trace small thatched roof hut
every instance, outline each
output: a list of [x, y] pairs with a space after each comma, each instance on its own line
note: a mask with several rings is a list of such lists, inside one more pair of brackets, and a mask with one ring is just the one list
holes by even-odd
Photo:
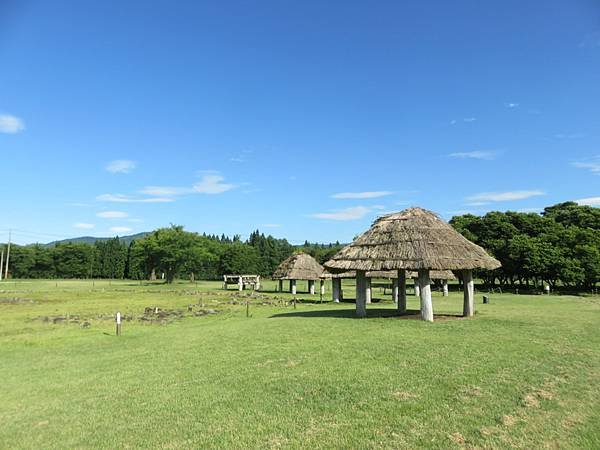
[[486, 253], [484, 249], [468, 240], [434, 213], [421, 208], [413, 207], [400, 212], [379, 217], [370, 228], [353, 242], [341, 250], [324, 264], [327, 270], [335, 272], [357, 271], [357, 315], [366, 316], [367, 279], [366, 273], [372, 271], [381, 271], [396, 270], [401, 287], [398, 308], [402, 311], [406, 309], [405, 288], [405, 270], [418, 271], [421, 301], [421, 311], [423, 319], [433, 321], [430, 284], [430, 270], [462, 270], [465, 284], [465, 315], [472, 315], [473, 305], [473, 293], [472, 268], [494, 269], [500, 267], [500, 263]]
[[315, 290], [314, 285], [315, 280], [321, 279], [324, 269], [312, 256], [304, 253], [298, 253], [291, 256], [282, 262], [273, 273], [273, 279], [279, 280], [279, 291], [283, 291], [283, 280], [290, 280], [290, 292], [295, 295], [296, 293], [296, 280], [307, 280], [310, 294], [314, 294]]
[[318, 280], [325, 269], [310, 255], [303, 253], [298, 253], [291, 256], [282, 262], [273, 273], [273, 279], [288, 280]]

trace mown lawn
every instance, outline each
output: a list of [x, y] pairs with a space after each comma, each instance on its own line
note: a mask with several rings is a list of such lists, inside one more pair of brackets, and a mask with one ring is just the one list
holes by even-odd
[[[172, 286], [131, 282], [85, 281], [5, 281], [0, 286], [0, 448], [199, 448], [308, 448], [521, 447], [600, 448], [600, 297], [492, 295], [490, 305], [481, 305], [481, 294], [477, 294], [477, 315], [471, 319], [451, 317], [462, 309], [462, 294], [454, 291], [447, 300], [434, 292], [434, 311], [442, 314], [433, 325], [411, 318], [388, 317], [394, 305], [378, 291], [374, 295], [382, 300], [369, 306], [369, 319], [353, 319], [353, 303], [318, 303], [318, 297], [300, 293], [296, 309], [287, 301], [292, 297], [269, 292], [253, 296], [220, 290], [220, 283], [178, 283]], [[183, 311], [185, 317], [139, 321], [148, 306]], [[115, 337], [111, 315], [118, 310], [134, 319], [123, 324], [123, 336]], [[417, 309], [417, 300], [409, 294], [409, 308]], [[210, 310], [217, 313], [193, 317], [194, 312]], [[247, 318], [245, 301], [249, 301], [251, 317]], [[353, 297], [351, 286], [346, 287], [346, 297]], [[267, 292], [276, 284], [266, 283]]]

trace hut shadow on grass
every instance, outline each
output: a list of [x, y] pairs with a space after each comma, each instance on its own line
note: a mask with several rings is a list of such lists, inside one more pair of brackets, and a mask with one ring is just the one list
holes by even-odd
[[[295, 317], [312, 318], [332, 318], [357, 319], [356, 313], [354, 309], [331, 309], [327, 310], [297, 311], [275, 314], [269, 318], [291, 318]], [[400, 315], [396, 309], [388, 309], [378, 308], [376, 309], [367, 309], [367, 318], [386, 318], [400, 320], [419, 320], [421, 316], [420, 310], [411, 309]], [[458, 319], [463, 319], [462, 315], [456, 314], [435, 314], [434, 319], [440, 321]]]

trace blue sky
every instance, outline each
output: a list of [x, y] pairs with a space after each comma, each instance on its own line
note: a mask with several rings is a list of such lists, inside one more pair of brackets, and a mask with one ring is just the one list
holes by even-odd
[[8, 228], [15, 229], [13, 240], [23, 243], [84, 235], [130, 234], [176, 223], [192, 231], [247, 235], [256, 228], [291, 241], [347, 241], [366, 229], [377, 215], [417, 205], [436, 211], [445, 219], [469, 211], [480, 215], [491, 210], [540, 210], [545, 206], [572, 199], [600, 207], [600, 3], [591, 0], [551, 1], [273, 2], [176, 2], [8, 1], [0, 3], [0, 154], [2, 158], [3, 212], [0, 216], [0, 240], [6, 240]]

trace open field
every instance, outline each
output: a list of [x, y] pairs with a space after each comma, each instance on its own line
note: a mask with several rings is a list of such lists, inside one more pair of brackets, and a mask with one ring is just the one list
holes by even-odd
[[[274, 293], [275, 282], [267, 282], [261, 295], [222, 290], [218, 282], [162, 284], [97, 281], [6, 281], [0, 284], [0, 379], [2, 383], [0, 410], [0, 448], [154, 447], [159, 448], [279, 448], [520, 447], [600, 448], [600, 297], [492, 295], [490, 305], [481, 305], [481, 293], [476, 296], [477, 315], [471, 319], [452, 318], [462, 310], [462, 293], [454, 292], [447, 299], [434, 292], [435, 324], [391, 316], [393, 303], [377, 289], [373, 296], [382, 300], [368, 306], [370, 319], [353, 319], [354, 304], [318, 303], [319, 297], [300, 293], [296, 310], [289, 302], [291, 295]], [[115, 337], [112, 316], [117, 310], [133, 319], [123, 324], [123, 336]], [[143, 310], [151, 306], [178, 312], [163, 317]], [[409, 295], [409, 309], [418, 309], [416, 297]], [[345, 289], [346, 297], [354, 297], [350, 284]], [[246, 317], [246, 300], [252, 317]]]

